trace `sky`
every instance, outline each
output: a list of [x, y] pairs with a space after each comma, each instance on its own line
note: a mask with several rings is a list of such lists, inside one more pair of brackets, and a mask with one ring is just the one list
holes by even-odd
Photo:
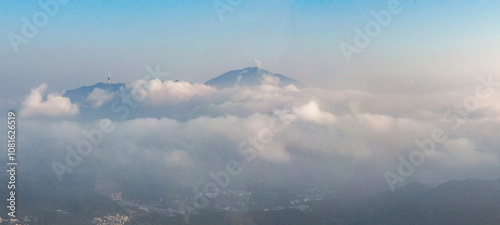
[[[59, 5], [57, 12], [17, 49], [11, 43], [12, 35], [23, 36], [24, 18], [31, 21], [34, 15], [44, 16], [38, 1], [21, 2], [9, 0], [0, 2], [0, 19], [4, 25], [0, 29], [0, 109], [17, 109], [26, 127], [22, 138], [27, 154], [32, 150], [34, 161], [46, 157], [50, 159], [32, 164], [46, 166], [52, 174], [51, 162], [64, 160], [65, 146], [78, 146], [85, 133], [103, 122], [112, 121], [117, 128], [96, 147], [94, 157], [114, 169], [127, 169], [133, 162], [138, 172], [150, 167], [167, 172], [154, 174], [159, 178], [188, 185], [199, 185], [207, 171], [222, 168], [228, 160], [238, 157], [238, 145], [250, 137], [259, 136], [278, 111], [285, 109], [290, 125], [282, 132], [273, 132], [274, 139], [266, 143], [269, 150], [257, 156], [259, 160], [249, 166], [240, 182], [252, 181], [262, 176], [269, 182], [300, 183], [304, 180], [349, 183], [368, 183], [387, 189], [385, 171], [396, 173], [402, 156], [408, 159], [419, 147], [419, 142], [434, 137], [435, 128], [444, 129], [448, 140], [436, 146], [436, 151], [410, 180], [435, 184], [449, 179], [478, 178], [499, 178], [500, 164], [499, 137], [495, 129], [500, 124], [499, 112], [500, 48], [500, 4], [495, 1], [401, 1], [399, 7], [393, 7], [394, 1], [144, 1], [70, 1]], [[225, 72], [257, 65], [267, 70], [299, 80], [308, 87], [303, 89], [292, 86], [278, 87], [268, 84], [250, 88], [236, 87], [220, 90], [202, 84]], [[123, 98], [123, 93], [97, 89], [79, 102], [60, 95], [60, 91], [105, 82], [109, 70], [113, 81], [126, 83], [124, 93], [145, 96], [124, 117], [112, 102]], [[185, 82], [147, 80], [148, 68], [158, 68], [167, 75], [164, 80], [180, 80]]]
[[1, 82], [2, 95], [19, 101], [18, 97], [25, 96], [30, 89], [42, 83], [48, 83], [51, 91], [59, 91], [104, 81], [109, 70], [115, 82], [129, 82], [142, 78], [146, 72], [146, 67], [159, 65], [162, 71], [169, 73], [168, 79], [202, 83], [225, 72], [255, 65], [253, 60], [260, 60], [264, 69], [297, 79], [310, 86], [329, 88], [357, 87], [383, 91], [389, 86], [399, 85], [406, 91], [422, 86], [430, 86], [427, 91], [462, 87], [477, 73], [493, 73], [498, 71], [499, 46], [498, 11], [499, 4], [494, 1], [416, 1], [404, 4], [402, 12], [392, 16], [391, 20], [360, 54], [354, 54], [349, 64], [339, 48], [341, 43], [353, 44], [356, 28], [364, 28], [367, 23], [374, 20], [370, 13], [388, 9], [388, 1], [235, 1], [236, 6], [221, 0], [223, 10], [220, 18], [213, 1], [78, 1], [72, 0], [60, 5], [59, 9], [28, 43], [20, 45], [17, 54], [8, 38], [9, 33], [21, 34], [23, 16], [30, 19], [43, 8], [35, 1], [9, 1], [0, 2], [0, 18], [4, 24], [0, 29], [2, 37], [0, 44]]

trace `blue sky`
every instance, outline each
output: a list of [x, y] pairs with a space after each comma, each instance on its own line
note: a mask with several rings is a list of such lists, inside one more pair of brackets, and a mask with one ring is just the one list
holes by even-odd
[[434, 1], [424, 0], [405, 5], [403, 12], [392, 16], [391, 23], [380, 32], [361, 53], [353, 55], [351, 64], [347, 62], [339, 47], [341, 42], [352, 43], [357, 27], [361, 28], [374, 19], [369, 12], [386, 10], [388, 1], [330, 1], [326, 0], [306, 1], [244, 1], [234, 6], [222, 0], [233, 11], [224, 13], [221, 21], [212, 1], [108, 1], [100, 0], [82, 1], [72, 0], [61, 6], [55, 17], [50, 17], [46, 26], [40, 28], [38, 34], [27, 43], [20, 46], [18, 54], [14, 51], [7, 37], [10, 32], [21, 34], [23, 16], [31, 19], [33, 15], [42, 10], [37, 1], [18, 1], [9, 0], [0, 2], [0, 18], [3, 24], [0, 28], [0, 67], [2, 96], [15, 101], [23, 98], [34, 87], [47, 82], [51, 91], [69, 89], [104, 81], [109, 69], [115, 82], [129, 82], [143, 78], [146, 73], [145, 67], [159, 65], [162, 71], [170, 73], [169, 79], [193, 82], [204, 82], [226, 71], [255, 65], [254, 59], [261, 60], [263, 68], [295, 78], [310, 86], [329, 88], [361, 88], [383, 91], [389, 86], [394, 90], [414, 91], [423, 90], [430, 91], [460, 88], [479, 74], [491, 74], [499, 71], [500, 41], [500, 4], [493, 1]]

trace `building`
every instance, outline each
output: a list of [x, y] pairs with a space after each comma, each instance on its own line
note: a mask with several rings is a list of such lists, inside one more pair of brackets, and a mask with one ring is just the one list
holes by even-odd
[[114, 200], [121, 200], [122, 196], [121, 192], [117, 192], [115, 193], [111, 193], [111, 198]]

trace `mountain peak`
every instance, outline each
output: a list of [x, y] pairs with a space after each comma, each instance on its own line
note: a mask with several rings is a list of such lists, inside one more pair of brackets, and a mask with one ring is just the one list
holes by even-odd
[[218, 88], [225, 88], [237, 86], [259, 86], [265, 82], [269, 82], [273, 83], [278, 86], [282, 87], [293, 84], [297, 87], [304, 87], [304, 85], [298, 81], [285, 76], [280, 74], [276, 74], [268, 71], [259, 67], [247, 67], [240, 70], [233, 70], [225, 73], [206, 82], [205, 84], [211, 86]]
[[125, 84], [123, 83], [106, 83], [100, 82], [93, 85], [88, 86], [84, 86], [76, 89], [70, 90], [65, 90], [63, 96], [68, 97], [70, 98], [72, 102], [84, 102], [86, 97], [96, 88], [102, 89], [106, 91], [119, 91], [120, 88], [125, 86]]

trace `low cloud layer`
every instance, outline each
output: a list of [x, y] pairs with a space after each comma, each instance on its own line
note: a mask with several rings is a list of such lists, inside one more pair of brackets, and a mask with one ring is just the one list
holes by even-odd
[[[312, 88], [278, 87], [268, 82], [260, 86], [217, 89], [201, 84], [155, 80], [147, 81], [141, 80], [127, 85], [118, 92], [109, 92], [97, 89], [85, 98], [86, 102], [72, 102], [67, 98], [54, 94], [43, 96], [46, 84], [34, 89], [22, 104], [25, 152], [36, 152], [28, 156], [34, 161], [41, 160], [46, 164], [56, 161], [64, 164], [69, 147], [77, 149], [80, 140], [90, 140], [92, 130], [98, 130], [102, 120], [109, 121], [115, 128], [111, 133], [103, 133], [102, 141], [94, 145], [92, 154], [81, 162], [98, 161], [103, 167], [127, 171], [131, 170], [181, 185], [190, 186], [202, 185], [209, 177], [209, 172], [223, 170], [228, 162], [236, 161], [243, 167], [242, 173], [233, 179], [231, 185], [240, 187], [251, 184], [274, 185], [302, 185], [307, 188], [320, 183], [342, 188], [352, 185], [360, 185], [377, 190], [388, 188], [383, 172], [390, 171], [396, 175], [400, 159], [410, 160], [413, 151], [420, 151], [418, 141], [432, 140], [434, 129], [440, 129], [447, 139], [442, 143], [435, 143], [435, 154], [426, 155], [423, 164], [416, 166], [413, 175], [404, 178], [405, 183], [413, 181], [435, 184], [451, 179], [500, 177], [500, 134], [496, 131], [500, 124], [499, 109], [500, 86], [482, 90], [490, 93], [487, 98], [477, 98], [472, 85], [470, 93], [452, 92], [406, 95], [375, 94], [357, 90], [328, 90]], [[29, 118], [34, 115], [74, 115], [70, 118], [48, 119], [41, 117]], [[91, 104], [90, 108], [79, 114], [78, 107]]]
[[21, 115], [28, 117], [37, 115], [54, 116], [62, 116], [75, 115], [79, 113], [79, 109], [76, 104], [72, 104], [69, 98], [61, 96], [60, 94], [56, 94], [52, 93], [45, 96], [45, 92], [47, 89], [47, 84], [43, 84], [32, 90], [31, 91], [30, 95], [23, 101], [22, 106]]

